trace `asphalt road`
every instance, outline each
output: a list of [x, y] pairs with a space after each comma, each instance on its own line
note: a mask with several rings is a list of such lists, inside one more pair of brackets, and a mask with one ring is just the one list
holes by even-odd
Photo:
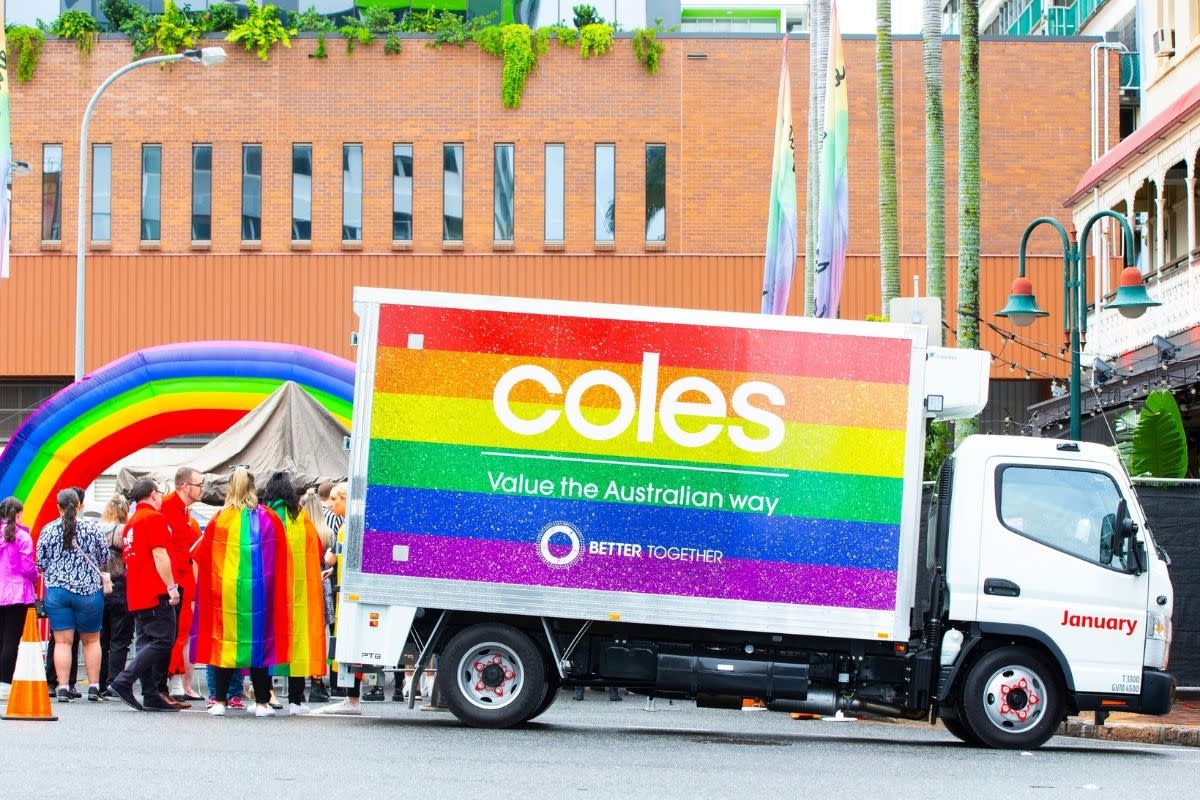
[[912, 723], [793, 721], [784, 713], [706, 710], [678, 702], [648, 714], [639, 697], [616, 703], [592, 693], [581, 703], [562, 693], [553, 707], [536, 722], [508, 732], [467, 729], [446, 713], [422, 712], [394, 702], [367, 704], [366, 718], [292, 717], [253, 719], [241, 712], [214, 719], [199, 710], [174, 714], [137, 713], [118, 703], [53, 705], [59, 722], [0, 722], [0, 798], [175, 799], [184, 798], [422, 798], [736, 798], [748, 800], [801, 797], [876, 798], [1056, 798], [1100, 795], [1128, 800], [1193, 796], [1200, 771], [1200, 750], [1058, 737], [1036, 752], [989, 752], [961, 745], [940, 727]]

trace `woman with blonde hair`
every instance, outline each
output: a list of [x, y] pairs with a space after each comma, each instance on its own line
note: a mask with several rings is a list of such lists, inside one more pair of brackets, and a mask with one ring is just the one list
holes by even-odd
[[[197, 567], [197, 586], [194, 630], [191, 641], [191, 662], [214, 666], [216, 687], [226, 687], [236, 670], [249, 668], [257, 702], [246, 707], [258, 717], [273, 716], [275, 710], [267, 703], [271, 693], [270, 666], [288, 663], [290, 640], [287, 579], [288, 551], [283, 524], [274, 512], [258, 502], [253, 476], [243, 465], [234, 469], [228, 487], [224, 507], [209, 523], [192, 553]], [[208, 714], [225, 716], [226, 701], [219, 693]]]
[[124, 528], [128, 518], [129, 502], [119, 493], [110, 499], [103, 512], [99, 527], [108, 550], [108, 561], [102, 568], [110, 574], [113, 588], [112, 592], [104, 597], [104, 614], [100, 640], [101, 648], [100, 684], [104, 689], [105, 696], [115, 697], [108, 689], [109, 678], [120, 674], [125, 668], [134, 633], [134, 619], [127, 606], [127, 595], [126, 566], [122, 556]]

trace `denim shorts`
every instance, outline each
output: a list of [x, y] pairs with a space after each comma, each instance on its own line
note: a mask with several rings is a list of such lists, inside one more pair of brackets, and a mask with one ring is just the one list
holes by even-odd
[[104, 610], [103, 593], [98, 590], [92, 595], [80, 595], [60, 587], [48, 587], [44, 600], [44, 607], [48, 617], [51, 631], [73, 630], [82, 633], [95, 633], [101, 630]]

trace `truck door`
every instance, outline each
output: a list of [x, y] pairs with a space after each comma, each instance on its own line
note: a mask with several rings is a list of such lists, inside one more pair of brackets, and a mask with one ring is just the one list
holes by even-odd
[[1148, 574], [1133, 574], [1133, 555], [1114, 533], [1117, 507], [1123, 492], [1106, 468], [1081, 462], [1033, 462], [1016, 459], [992, 459], [986, 474], [994, 477], [986, 491], [980, 552], [978, 621], [1029, 627], [1042, 632], [1063, 654], [1073, 674], [1075, 691], [1138, 694], [1144, 652]]

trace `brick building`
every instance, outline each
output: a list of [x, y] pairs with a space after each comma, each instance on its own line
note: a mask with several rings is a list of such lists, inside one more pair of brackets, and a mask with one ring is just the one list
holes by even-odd
[[[86, 305], [86, 365], [89, 370], [143, 346], [195, 339], [242, 338], [294, 342], [350, 357], [351, 287], [368, 285], [751, 311], [758, 310], [780, 46], [776, 37], [667, 35], [660, 73], [651, 77], [632, 56], [630, 39], [619, 37], [611, 53], [588, 61], [553, 45], [530, 77], [520, 110], [505, 110], [500, 101], [500, 61], [474, 47], [433, 49], [414, 36], [399, 55], [384, 55], [381, 43], [348, 54], [334, 36], [326, 60], [312, 59], [316, 41], [301, 37], [263, 62], [227, 43], [228, 60], [220, 66], [147, 67], [120, 79], [106, 92], [93, 116]], [[129, 43], [106, 35], [86, 59], [68, 42], [48, 40], [33, 80], [12, 86], [13, 156], [32, 165], [32, 174], [13, 178], [12, 278], [0, 285], [6, 345], [0, 353], [0, 382], [14, 411], [68, 378], [73, 360], [75, 238], [79, 123], [89, 96], [107, 75], [130, 60]], [[1089, 39], [995, 38], [981, 43], [982, 109], [981, 307], [986, 321], [1008, 296], [1020, 231], [1033, 217], [1062, 214], [1062, 202], [1088, 167]], [[841, 316], [854, 318], [880, 312], [874, 38], [846, 37], [851, 113], [851, 236]], [[925, 270], [923, 47], [916, 36], [894, 41], [902, 287]], [[982, 344], [996, 354], [996, 384], [992, 422], [1048, 393], [1050, 377], [1064, 374], [1054, 322], [1042, 322], [1012, 341], [985, 327]], [[957, 192], [957, 40], [945, 42], [947, 308], [953, 308]], [[799, 190], [804, 191], [808, 41], [798, 38], [789, 47]], [[1057, 244], [1048, 237], [1030, 243], [1057, 270]], [[1044, 307], [1055, 308], [1062, 298], [1039, 292]], [[597, 207], [613, 200], [612, 225]]]

